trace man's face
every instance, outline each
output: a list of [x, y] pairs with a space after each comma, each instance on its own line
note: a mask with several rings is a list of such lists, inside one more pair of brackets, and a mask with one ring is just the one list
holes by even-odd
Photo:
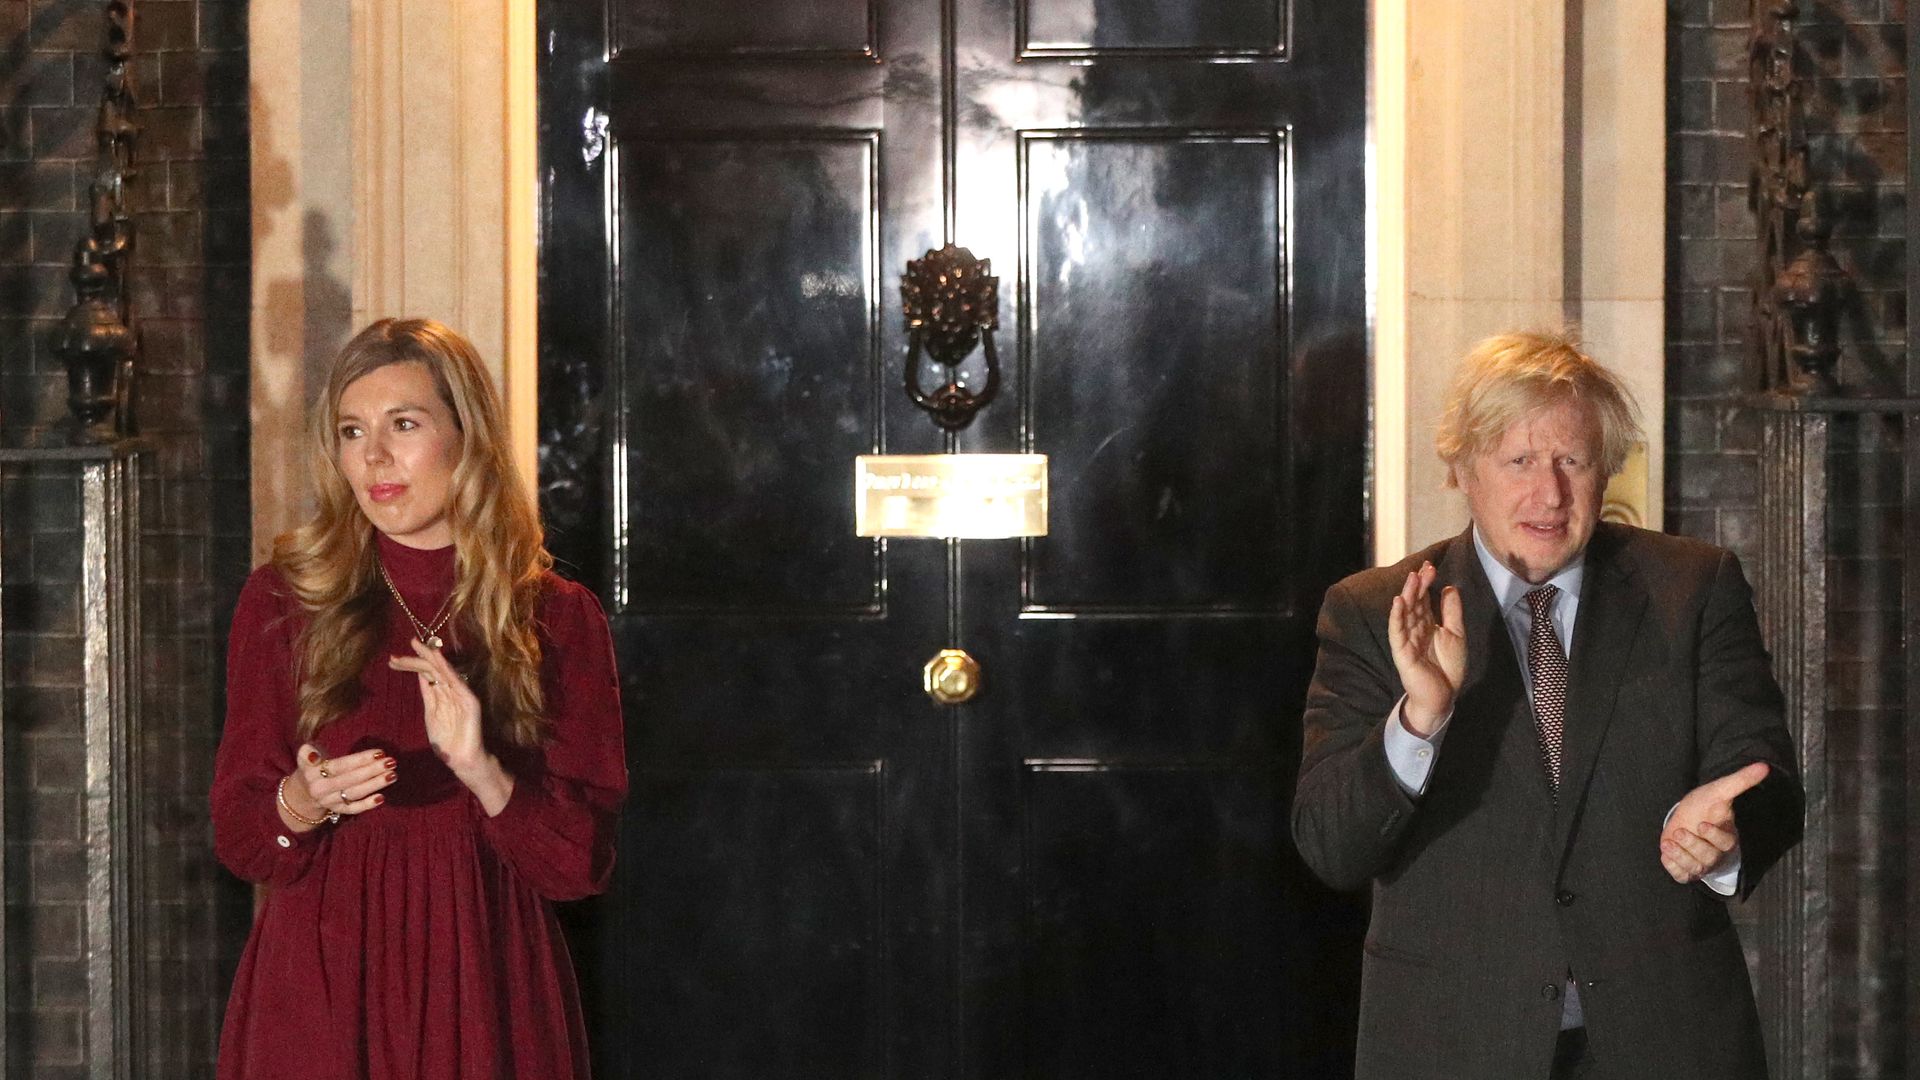
[[1532, 585], [1548, 581], [1584, 550], [1599, 518], [1606, 480], [1599, 463], [1600, 433], [1591, 412], [1576, 402], [1566, 401], [1527, 414], [1510, 426], [1493, 444], [1455, 468], [1455, 476], [1486, 546], [1503, 565]]

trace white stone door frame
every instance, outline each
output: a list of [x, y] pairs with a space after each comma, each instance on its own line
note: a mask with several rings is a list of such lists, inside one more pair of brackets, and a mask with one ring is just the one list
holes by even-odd
[[1611, 490], [1654, 529], [1662, 525], [1664, 379], [1665, 111], [1665, 7], [1625, 0], [1373, 0], [1372, 256], [1374, 311], [1374, 540], [1376, 561], [1385, 564], [1465, 526], [1465, 507], [1444, 482], [1431, 442], [1445, 384], [1458, 357], [1477, 339], [1503, 330], [1576, 323], [1592, 352], [1627, 378], [1646, 413], [1645, 476]]
[[527, 483], [534, 483], [536, 432], [536, 154], [534, 9], [530, 0], [452, 0], [434, 5], [393, 0], [279, 0], [252, 6], [249, 16], [253, 255], [252, 342], [252, 459], [255, 563], [265, 560], [273, 538], [309, 513], [304, 413], [330, 356], [356, 328], [385, 315], [427, 315], [466, 333], [489, 363], [506, 396], [517, 465]]

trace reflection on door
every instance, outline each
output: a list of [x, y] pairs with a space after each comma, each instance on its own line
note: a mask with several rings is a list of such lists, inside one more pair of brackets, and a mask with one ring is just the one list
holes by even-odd
[[[612, 893], [567, 911], [600, 1076], [1288, 1077], [1349, 1075], [1359, 932], [1356, 901], [1320, 890], [1295, 858], [1285, 828], [1316, 609], [1325, 586], [1364, 562], [1364, 7], [1332, 0], [1172, 5], [1145, 0], [881, 0], [767, 5], [749, 0], [542, 2], [542, 492], [555, 554], [606, 601], [621, 654], [633, 785]], [[1026, 539], [941, 541], [858, 537], [853, 514], [856, 456], [958, 452], [1048, 455], [1048, 535]], [[999, 281], [997, 392], [966, 425], [945, 428], [909, 399], [900, 279], [908, 261], [953, 242], [990, 261]], [[928, 660], [951, 648], [973, 662], [966, 692], [938, 701]]]

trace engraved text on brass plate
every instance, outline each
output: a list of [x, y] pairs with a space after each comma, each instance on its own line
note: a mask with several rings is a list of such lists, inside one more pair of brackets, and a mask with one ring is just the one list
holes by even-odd
[[990, 539], [1047, 535], [1047, 455], [1031, 454], [970, 454], [862, 455], [856, 458], [855, 477], [856, 534], [863, 537], [900, 537]]

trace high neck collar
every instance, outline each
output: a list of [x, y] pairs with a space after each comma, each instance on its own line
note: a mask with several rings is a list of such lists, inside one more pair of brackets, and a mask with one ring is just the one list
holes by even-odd
[[400, 543], [376, 531], [379, 558], [396, 586], [404, 590], [445, 590], [451, 587], [454, 575], [456, 548], [452, 544], [434, 549], [416, 549]]

